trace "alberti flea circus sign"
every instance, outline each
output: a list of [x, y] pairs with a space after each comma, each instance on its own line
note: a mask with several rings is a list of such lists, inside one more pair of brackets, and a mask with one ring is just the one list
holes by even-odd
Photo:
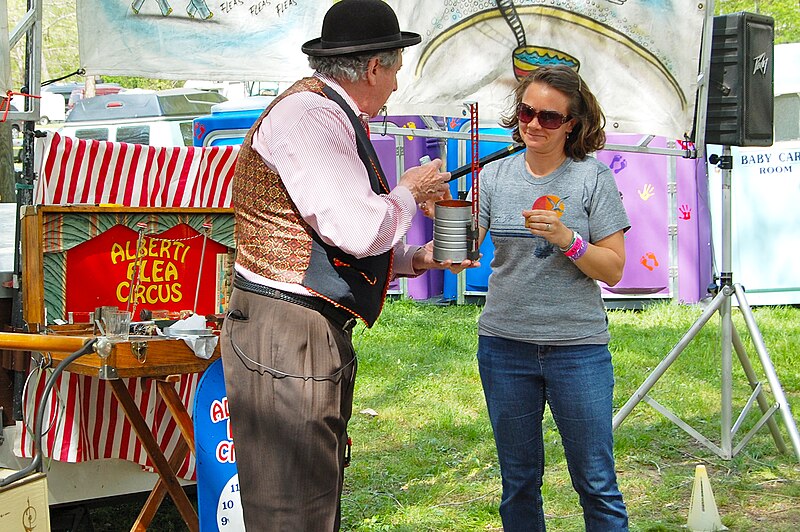
[[227, 251], [226, 247], [213, 241], [189, 226], [181, 224], [155, 235], [146, 234], [141, 237], [137, 231], [121, 225], [117, 225], [67, 252], [66, 263], [66, 312], [89, 312], [100, 306], [126, 307], [136, 305], [136, 309], [166, 310], [170, 311], [193, 310], [201, 314], [214, 314], [217, 297], [217, 256]]

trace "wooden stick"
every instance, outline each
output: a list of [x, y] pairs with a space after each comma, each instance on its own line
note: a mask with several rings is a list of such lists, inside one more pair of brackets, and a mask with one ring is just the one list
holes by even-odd
[[31, 333], [0, 333], [0, 349], [14, 350], [56, 352], [63, 353], [71, 353], [79, 350], [87, 343], [93, 339], [89, 337], [33, 334]]

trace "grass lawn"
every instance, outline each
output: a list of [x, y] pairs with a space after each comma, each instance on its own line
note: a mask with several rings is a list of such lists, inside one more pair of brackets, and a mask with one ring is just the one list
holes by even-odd
[[[359, 325], [353, 333], [359, 362], [353, 418], [350, 425], [353, 461], [346, 472], [342, 529], [350, 531], [471, 531], [502, 530], [497, 509], [500, 497], [499, 470], [475, 360], [477, 321], [481, 308], [475, 305], [449, 306], [422, 305], [408, 300], [389, 301], [377, 325], [370, 330]], [[634, 531], [685, 531], [696, 465], [705, 465], [723, 524], [733, 531], [791, 531], [800, 529], [800, 467], [779, 412], [775, 418], [790, 452], [780, 455], [767, 427], [762, 427], [733, 459], [724, 461], [646, 403], [641, 401], [615, 432], [618, 475]], [[609, 310], [616, 380], [615, 407], [621, 408], [702, 313], [701, 307], [663, 303], [639, 311]], [[719, 314], [715, 314], [656, 384], [649, 395], [716, 444], [720, 445], [721, 375]], [[796, 419], [800, 408], [800, 308], [764, 307], [754, 309], [755, 318]], [[546, 465], [544, 496], [549, 531], [583, 531], [582, 514], [571, 485], [557, 430], [548, 414], [545, 421]], [[125, 507], [91, 510], [95, 530], [126, 530], [134, 520], [138, 503], [128, 521]], [[737, 419], [751, 392], [735, 352], [733, 368], [733, 421]], [[734, 322], [760, 380], [769, 388], [740, 313], [734, 309]], [[184, 530], [175, 509], [167, 504], [159, 513], [159, 530]], [[734, 438], [734, 448], [761, 416], [755, 405]], [[775, 397], [766, 393], [771, 405]]]
[[[499, 471], [475, 359], [478, 306], [431, 307], [403, 300], [390, 302], [374, 329], [356, 329], [354, 339], [360, 359], [351, 434], [354, 441], [353, 465], [347, 470], [343, 505], [345, 530], [450, 531], [501, 529], [497, 511], [500, 495]], [[797, 530], [800, 526], [800, 469], [789, 439], [784, 437], [790, 453], [782, 456], [764, 426], [733, 460], [723, 460], [644, 402], [640, 402], [615, 433], [618, 477], [630, 512], [632, 531], [680, 530], [686, 525], [696, 465], [705, 464], [724, 525], [733, 530]], [[609, 311], [616, 379], [615, 408], [621, 407], [693, 324], [703, 310], [696, 306], [658, 304], [641, 311]], [[720, 446], [720, 317], [716, 313], [656, 384], [650, 395], [716, 444]], [[793, 411], [800, 412], [800, 308], [755, 308], [756, 320]], [[545, 508], [549, 530], [583, 530], [582, 514], [570, 482], [558, 432], [548, 413], [545, 424], [546, 457]], [[751, 391], [734, 352], [733, 418], [735, 422]], [[760, 379], [761, 367], [738, 309], [733, 311], [734, 322]], [[734, 447], [760, 417], [755, 406], [734, 439]], [[777, 423], [785, 434], [782, 417], [776, 414]]]

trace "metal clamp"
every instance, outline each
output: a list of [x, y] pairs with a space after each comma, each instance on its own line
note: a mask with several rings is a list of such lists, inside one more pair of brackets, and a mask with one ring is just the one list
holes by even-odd
[[99, 369], [98, 376], [101, 380], [115, 380], [119, 378], [115, 367], [107, 364], [107, 360], [111, 355], [114, 345], [108, 338], [102, 336], [97, 339], [93, 347], [95, 351], [102, 361], [102, 365]]
[[140, 363], [145, 364], [147, 356], [148, 342], [145, 340], [137, 340], [135, 341], [130, 341], [130, 345], [131, 351], [134, 356]]

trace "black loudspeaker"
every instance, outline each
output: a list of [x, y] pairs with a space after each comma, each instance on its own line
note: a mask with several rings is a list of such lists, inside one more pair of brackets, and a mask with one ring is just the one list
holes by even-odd
[[774, 102], [773, 88], [774, 80], [773, 64], [774, 50], [774, 21], [772, 17], [745, 12], [714, 17], [708, 90], [706, 133], [706, 143], [733, 146], [770, 146], [773, 142]]

